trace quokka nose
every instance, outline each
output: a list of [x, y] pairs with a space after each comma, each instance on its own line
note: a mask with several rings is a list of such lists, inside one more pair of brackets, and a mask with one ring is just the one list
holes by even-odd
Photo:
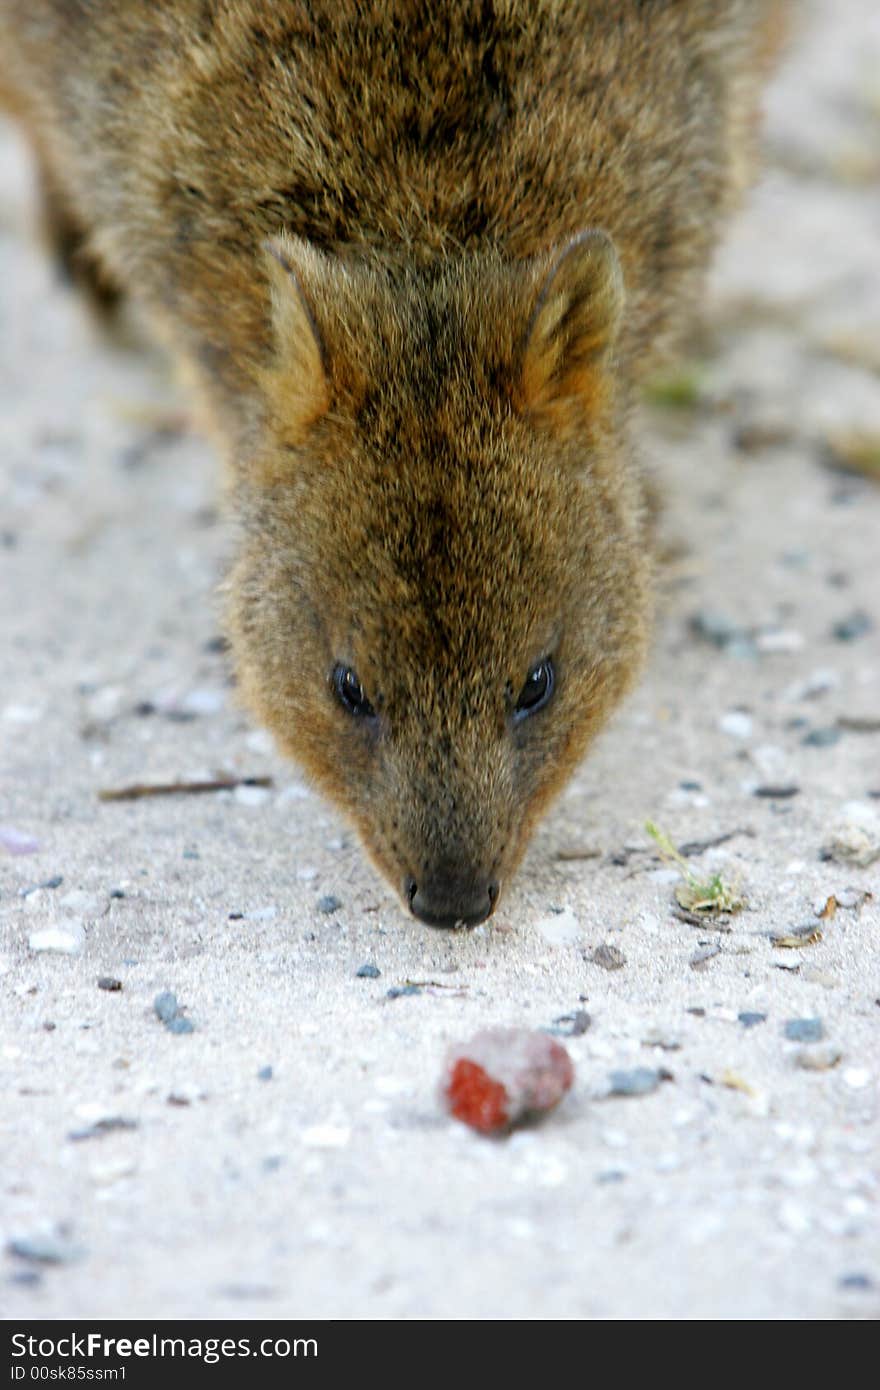
[[485, 878], [453, 878], [437, 875], [427, 877], [418, 885], [411, 877], [406, 881], [405, 892], [411, 910], [415, 916], [428, 925], [447, 928], [459, 926], [473, 927], [485, 920], [493, 912], [499, 893], [499, 883]]

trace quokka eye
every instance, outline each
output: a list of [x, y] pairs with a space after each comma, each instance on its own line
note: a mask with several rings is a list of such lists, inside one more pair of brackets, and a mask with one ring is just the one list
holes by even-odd
[[355, 671], [351, 668], [338, 664], [332, 672], [331, 683], [335, 694], [342, 707], [352, 716], [361, 718], [374, 716], [375, 710], [365, 695], [362, 685]]
[[544, 658], [532, 668], [520, 693], [514, 709], [514, 719], [518, 722], [534, 714], [547, 705], [552, 695], [555, 682], [555, 674], [553, 662], [550, 658]]

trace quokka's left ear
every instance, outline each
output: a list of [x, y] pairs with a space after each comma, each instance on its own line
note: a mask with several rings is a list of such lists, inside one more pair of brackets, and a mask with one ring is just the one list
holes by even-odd
[[326, 413], [330, 404], [329, 364], [325, 343], [316, 319], [314, 307], [328, 278], [327, 258], [307, 241], [287, 235], [264, 242], [265, 264], [271, 292], [273, 342], [272, 363], [266, 377], [271, 389], [276, 410], [280, 411], [292, 438], [303, 434]]
[[595, 414], [607, 396], [610, 359], [622, 320], [624, 304], [623, 276], [617, 254], [609, 235], [598, 229], [582, 232], [550, 260], [525, 333], [519, 385], [519, 401], [524, 412], [550, 428], [565, 429]]

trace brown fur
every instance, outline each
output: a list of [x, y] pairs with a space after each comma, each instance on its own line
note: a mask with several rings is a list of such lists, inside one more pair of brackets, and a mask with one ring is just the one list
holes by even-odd
[[[123, 287], [141, 300], [196, 381], [228, 456], [242, 545], [229, 585], [231, 630], [244, 695], [282, 744], [356, 823], [373, 858], [408, 901], [428, 884], [436, 921], [484, 915], [521, 858], [533, 826], [639, 670], [650, 616], [650, 578], [628, 410], [634, 385], [679, 333], [719, 229], [745, 179], [759, 81], [781, 14], [773, 0], [313, 0], [0, 0], [0, 83], [33, 137], [57, 226], [98, 285]], [[512, 707], [532, 665], [552, 655], [558, 682], [548, 707], [516, 723]], [[337, 664], [355, 669], [376, 715], [354, 718], [336, 700], [330, 679]]]

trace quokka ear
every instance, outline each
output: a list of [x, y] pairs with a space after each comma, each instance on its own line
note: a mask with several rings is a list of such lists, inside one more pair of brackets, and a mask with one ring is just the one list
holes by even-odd
[[621, 322], [624, 303], [623, 279], [618, 257], [610, 237], [601, 230], [588, 230], [576, 237], [550, 261], [525, 336], [520, 379], [520, 400], [524, 412], [558, 429], [567, 429], [602, 410], [610, 382], [609, 361]]
[[326, 258], [306, 240], [285, 236], [264, 241], [265, 260], [271, 293], [273, 344], [271, 365], [265, 379], [273, 400], [273, 406], [293, 441], [301, 436], [326, 413], [330, 404], [329, 364], [325, 344], [312, 307], [312, 295], [327, 278]]

